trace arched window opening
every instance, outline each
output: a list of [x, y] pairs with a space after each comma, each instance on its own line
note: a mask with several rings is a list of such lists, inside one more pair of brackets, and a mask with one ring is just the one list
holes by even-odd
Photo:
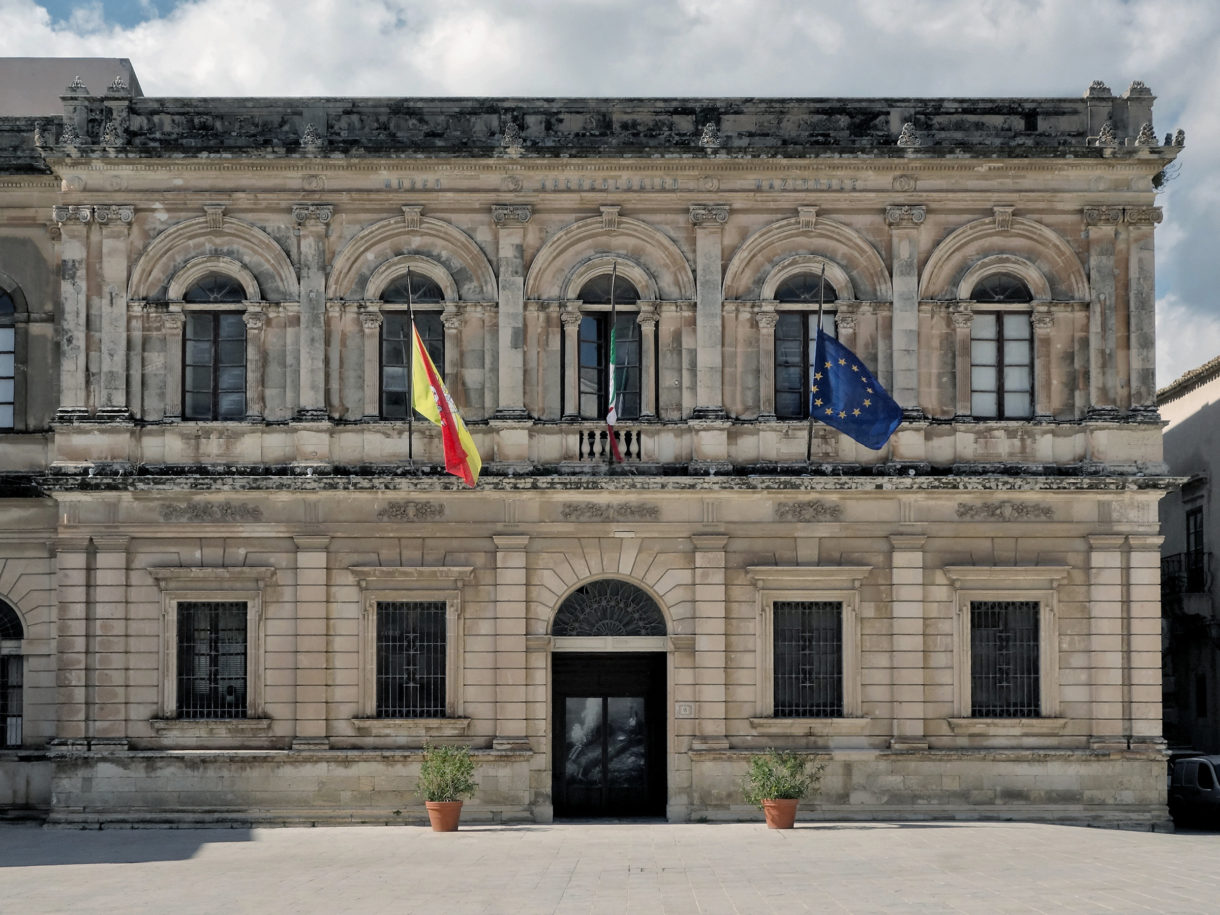
[[23, 698], [23, 659], [20, 653], [20, 641], [24, 636], [23, 626], [16, 610], [4, 601], [0, 600], [0, 747], [19, 747], [22, 742]]
[[16, 384], [16, 329], [13, 321], [17, 308], [12, 295], [6, 290], [0, 288], [0, 430], [11, 430], [15, 428]]
[[971, 296], [972, 301], [982, 303], [994, 303], [1015, 304], [1030, 303], [1033, 297], [1028, 285], [1018, 277], [1005, 273], [994, 273], [985, 277], [975, 284]]
[[[971, 326], [971, 412], [974, 417], [988, 419], [1023, 419], [1033, 416], [1033, 338], [1030, 312], [1022, 310], [975, 310]], [[1027, 284], [1013, 274], [993, 273], [976, 283], [971, 293], [972, 301], [985, 305], [1019, 305], [1031, 303], [1033, 297]]]
[[[836, 336], [834, 304], [837, 300], [837, 290], [818, 273], [802, 272], [784, 280], [778, 285], [775, 295], [780, 305], [775, 330], [775, 412], [778, 419], [808, 419], [811, 369], [815, 353], [819, 303], [823, 305], [821, 327], [828, 336]], [[802, 308], [781, 307], [794, 305]]]
[[557, 637], [625, 636], [662, 636], [667, 634], [665, 619], [658, 606], [648, 594], [634, 585], [613, 579], [604, 579], [589, 583], [579, 588], [565, 599], [556, 614], [551, 633]]
[[[583, 308], [578, 337], [579, 414], [583, 419], [605, 418], [609, 408], [609, 370], [611, 359], [611, 312], [604, 307], [611, 305], [611, 273], [597, 275], [583, 284], [578, 295]], [[632, 282], [621, 276], [613, 277], [613, 303], [616, 309], [622, 305], [630, 310], [614, 313], [614, 353], [616, 413], [620, 419], [638, 419], [641, 411], [641, 336], [638, 321], [639, 292]], [[590, 310], [587, 306], [604, 306]]]
[[[386, 419], [406, 420], [412, 408], [412, 352], [409, 313], [406, 309], [383, 310], [381, 332], [381, 416]], [[381, 302], [389, 304], [412, 304], [417, 309], [413, 313], [415, 325], [434, 364], [443, 377], [445, 361], [444, 332], [440, 311], [434, 306], [445, 301], [442, 289], [435, 281], [419, 273], [409, 273], [396, 278], [382, 291]], [[451, 382], [445, 378], [447, 388]]]
[[184, 294], [183, 301], [194, 304], [239, 303], [245, 301], [246, 295], [244, 287], [239, 280], [227, 274], [213, 273], [206, 276], [191, 286]]

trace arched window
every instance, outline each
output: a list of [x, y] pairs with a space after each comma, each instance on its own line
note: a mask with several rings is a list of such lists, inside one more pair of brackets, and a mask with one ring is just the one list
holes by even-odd
[[0, 430], [11, 430], [15, 428], [16, 345], [16, 329], [15, 324], [16, 304], [11, 294], [0, 287]]
[[611, 578], [591, 582], [579, 588], [566, 598], [556, 613], [551, 633], [557, 637], [624, 636], [660, 636], [668, 634], [663, 614], [650, 596], [641, 589], [628, 583]]
[[814, 359], [819, 305], [823, 305], [822, 328], [830, 336], [835, 336], [835, 317], [834, 304], [837, 300], [837, 290], [817, 273], [803, 272], [783, 280], [776, 289], [775, 296], [779, 304], [775, 333], [775, 413], [779, 419], [801, 419], [809, 416], [810, 368]]
[[639, 293], [634, 284], [622, 276], [613, 276], [613, 303], [611, 298], [612, 273], [603, 273], [585, 282], [578, 295], [582, 305], [582, 316], [578, 335], [579, 415], [587, 419], [605, 418], [609, 407], [609, 372], [611, 352], [611, 319], [613, 311], [614, 329], [613, 333], [616, 401], [616, 414], [621, 419], [638, 419], [641, 411], [641, 339], [638, 318]]
[[22, 742], [23, 696], [23, 659], [21, 653], [21, 640], [25, 637], [21, 620], [15, 609], [5, 601], [0, 600], [0, 747], [19, 747]]
[[1019, 277], [997, 272], [981, 279], [972, 290], [971, 299], [983, 307], [974, 309], [971, 324], [971, 412], [974, 417], [988, 419], [1027, 419], [1033, 415], [1033, 339], [1030, 310], [1018, 307], [1032, 302], [1030, 289]]
[[[381, 417], [388, 419], [406, 419], [411, 408], [411, 335], [408, 312], [405, 308], [397, 309], [383, 309], [381, 332]], [[438, 284], [423, 274], [417, 272], [403, 275], [392, 281], [381, 294], [381, 301], [390, 305], [414, 305], [414, 320], [429, 355], [442, 375], [444, 370], [444, 333], [439, 306], [444, 304], [444, 293]]]
[[226, 309], [222, 306], [241, 304], [245, 299], [245, 289], [239, 281], [225, 274], [213, 273], [202, 278], [184, 292], [183, 301], [192, 304], [206, 304], [220, 306], [214, 310], [191, 310], [186, 313], [184, 343], [183, 417], [190, 420], [242, 419], [246, 413], [246, 330], [243, 311]]

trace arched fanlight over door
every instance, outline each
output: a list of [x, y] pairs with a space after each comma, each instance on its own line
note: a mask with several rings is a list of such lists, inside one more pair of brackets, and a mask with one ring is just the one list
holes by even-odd
[[575, 591], [561, 605], [554, 619], [552, 634], [557, 637], [633, 636], [663, 636], [668, 633], [664, 617], [654, 600], [645, 592], [636, 586], [614, 579], [603, 579], [586, 584]]

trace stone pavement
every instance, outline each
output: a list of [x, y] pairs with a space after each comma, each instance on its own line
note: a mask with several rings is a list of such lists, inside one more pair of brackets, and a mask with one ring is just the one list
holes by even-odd
[[1019, 823], [812, 823], [788, 832], [769, 831], [760, 824], [690, 825], [627, 822], [536, 826], [475, 826], [442, 836], [419, 826], [255, 829], [77, 831], [16, 824], [0, 825], [0, 913], [215, 912], [576, 913], [963, 912], [1216, 912], [1220, 907], [1220, 833], [1147, 833]]

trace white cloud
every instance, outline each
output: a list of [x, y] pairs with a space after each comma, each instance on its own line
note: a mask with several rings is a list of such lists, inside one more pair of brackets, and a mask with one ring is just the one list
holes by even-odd
[[1220, 354], [1220, 314], [1214, 312], [1209, 314], [1187, 306], [1175, 295], [1171, 294], [1161, 298], [1157, 304], [1157, 387], [1164, 387], [1189, 370], [1196, 368]]

